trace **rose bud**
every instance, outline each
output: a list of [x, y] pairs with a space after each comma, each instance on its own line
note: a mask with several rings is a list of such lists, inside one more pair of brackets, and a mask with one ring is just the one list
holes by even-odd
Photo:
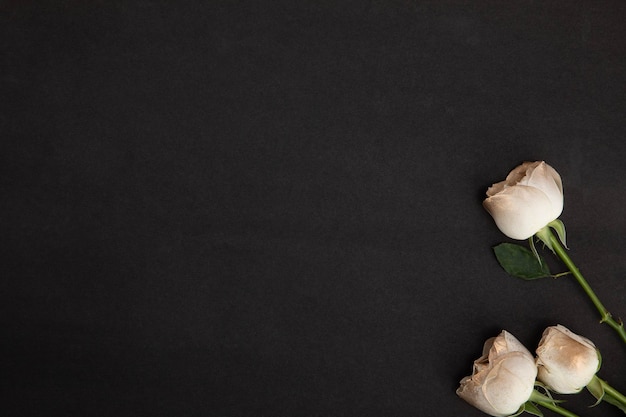
[[565, 394], [578, 393], [590, 382], [598, 370], [600, 363], [598, 352], [594, 344], [589, 340], [572, 332], [562, 325], [547, 327], [536, 351], [537, 357], [538, 379], [545, 384], [552, 390], [558, 393]]
[[515, 337], [506, 331], [502, 331], [497, 337], [488, 339], [485, 343], [482, 356], [474, 362], [473, 374], [462, 379], [456, 393], [463, 399], [475, 407], [492, 416], [507, 416], [517, 412], [522, 405], [527, 401], [533, 391], [537, 370], [533, 356]]
[[493, 184], [487, 191], [487, 197], [483, 203], [484, 208], [490, 213], [499, 229], [508, 237], [518, 240], [524, 240], [532, 236], [551, 222], [559, 217], [563, 209], [563, 189], [560, 175], [550, 166], [541, 160], [536, 162], [525, 162], [510, 172], [504, 181]]

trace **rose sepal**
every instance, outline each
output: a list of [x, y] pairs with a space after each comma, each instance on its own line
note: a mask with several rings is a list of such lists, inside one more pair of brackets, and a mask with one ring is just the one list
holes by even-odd
[[595, 376], [586, 387], [587, 389], [597, 401], [590, 407], [596, 406], [601, 403], [605, 395], [604, 389], [601, 383], [599, 377]]
[[600, 402], [604, 401], [616, 407], [626, 414], [626, 396], [620, 393], [612, 387], [605, 381], [600, 379], [596, 374], [586, 387], [589, 392], [596, 398], [597, 402], [591, 406], [597, 406]]
[[[543, 242], [545, 246], [551, 250], [556, 255], [553, 243], [551, 229], [555, 231], [557, 235], [559, 240], [566, 249], [568, 249], [566, 242], [566, 232], [564, 223], [559, 219], [555, 219], [539, 230], [534, 236]], [[529, 242], [535, 256], [539, 259], [539, 256], [535, 248], [534, 244], [533, 237], [529, 238]]]
[[569, 249], [566, 242], [566, 231], [564, 223], [559, 219], [558, 218], [548, 223], [548, 227], [552, 228], [557, 234], [558, 237], [561, 242], [565, 248]]

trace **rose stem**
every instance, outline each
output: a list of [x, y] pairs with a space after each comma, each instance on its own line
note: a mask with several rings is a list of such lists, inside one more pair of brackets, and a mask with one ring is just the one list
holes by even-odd
[[626, 396], [625, 396], [614, 388], [610, 386], [607, 382], [599, 378], [598, 378], [603, 388], [605, 393], [609, 395], [622, 404], [626, 406]]
[[538, 405], [540, 405], [557, 413], [567, 417], [579, 417], [578, 415], [573, 413], [568, 410], [561, 407], [555, 404], [548, 402], [539, 402]]
[[603, 305], [581, 273], [569, 256], [566, 251], [552, 231], [550, 230], [549, 236], [553, 249], [569, 269], [579, 284], [591, 300], [596, 308], [602, 316], [601, 323], [606, 323], [616, 331], [617, 331], [624, 343], [626, 343], [626, 330], [625, 330], [622, 322], [614, 320], [611, 314]]
[[529, 399], [530, 401], [553, 411], [566, 417], [579, 417], [578, 415], [568, 410], [557, 405], [547, 397], [536, 390], [533, 390]]

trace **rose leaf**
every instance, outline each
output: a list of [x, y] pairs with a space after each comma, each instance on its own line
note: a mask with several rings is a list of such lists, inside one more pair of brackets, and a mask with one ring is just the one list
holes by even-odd
[[544, 259], [539, 255], [539, 261], [532, 251], [520, 245], [508, 243], [503, 243], [493, 247], [497, 260], [506, 272], [515, 277], [527, 280], [532, 280], [551, 276], [550, 271]]

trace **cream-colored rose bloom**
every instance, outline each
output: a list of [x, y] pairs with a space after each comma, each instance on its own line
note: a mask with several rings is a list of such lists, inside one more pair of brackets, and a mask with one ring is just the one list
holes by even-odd
[[536, 351], [537, 355], [538, 379], [544, 383], [553, 391], [563, 394], [570, 394], [580, 392], [591, 380], [597, 372], [600, 363], [597, 350], [594, 344], [589, 340], [572, 332], [561, 324], [547, 328], [544, 332], [542, 338]]
[[487, 191], [487, 196], [482, 205], [490, 213], [499, 229], [507, 236], [513, 239], [524, 240], [532, 236], [549, 223], [559, 217], [563, 209], [563, 188], [561, 178], [557, 171], [543, 161], [525, 162], [511, 171], [504, 181], [493, 184]]
[[485, 342], [482, 356], [474, 362], [473, 374], [462, 379], [456, 392], [461, 398], [482, 411], [492, 416], [508, 416], [518, 411], [521, 405], [527, 402], [533, 390], [537, 371], [533, 356], [515, 337], [506, 331], [502, 331], [500, 335]]

